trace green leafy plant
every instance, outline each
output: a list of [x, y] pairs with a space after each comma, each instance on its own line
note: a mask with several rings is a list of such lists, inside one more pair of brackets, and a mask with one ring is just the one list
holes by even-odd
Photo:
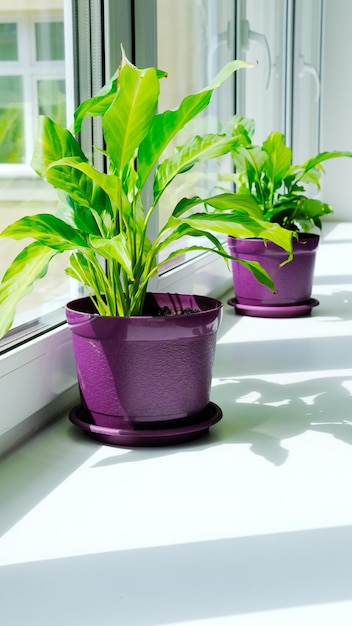
[[316, 198], [310, 197], [307, 188], [311, 185], [320, 190], [320, 179], [324, 171], [322, 163], [330, 159], [341, 157], [352, 157], [352, 152], [340, 151], [322, 152], [311, 158], [301, 165], [292, 165], [292, 150], [286, 145], [284, 135], [278, 132], [271, 132], [262, 145], [253, 145], [252, 140], [255, 130], [254, 121], [240, 116], [235, 116], [231, 123], [231, 133], [235, 137], [242, 133], [243, 142], [238, 142], [232, 153], [236, 174], [225, 178], [232, 179], [236, 182], [238, 194], [243, 197], [251, 197], [255, 199], [261, 210], [263, 219], [272, 223], [278, 223], [284, 228], [296, 231], [308, 232], [315, 227], [321, 229], [322, 225], [321, 218], [334, 211], [330, 205]]
[[[278, 225], [264, 222], [258, 204], [253, 198], [226, 192], [204, 198], [193, 197], [180, 200], [154, 239], [148, 237], [151, 218], [165, 189], [174, 178], [190, 169], [198, 162], [217, 158], [233, 150], [243, 139], [242, 133], [232, 136], [223, 133], [195, 136], [178, 147], [170, 157], [162, 159], [163, 152], [180, 130], [208, 106], [213, 92], [236, 70], [248, 67], [248, 63], [236, 60], [226, 65], [207, 88], [198, 93], [186, 96], [177, 109], [157, 113], [160, 81], [167, 74], [155, 68], [139, 69], [130, 63], [123, 52], [122, 61], [114, 77], [96, 96], [85, 101], [75, 111], [73, 132], [53, 122], [48, 116], [40, 116], [32, 164], [33, 169], [58, 191], [60, 201], [58, 213], [23, 217], [6, 228], [0, 236], [18, 239], [31, 238], [35, 240], [22, 250], [5, 273], [0, 288], [0, 334], [4, 334], [12, 325], [17, 301], [32, 289], [35, 281], [45, 275], [52, 258], [65, 251], [71, 251], [67, 273], [82, 283], [92, 297], [100, 314], [126, 316], [141, 314], [149, 279], [159, 271], [159, 252], [173, 244], [166, 261], [189, 250], [211, 250], [225, 258], [230, 258], [217, 236], [221, 233], [244, 237], [260, 237], [274, 241], [290, 254], [292, 249], [292, 235]], [[100, 116], [105, 141], [106, 173], [98, 170], [84, 153], [75, 137], [86, 116]], [[246, 263], [260, 281], [273, 288], [272, 280], [257, 263]]]

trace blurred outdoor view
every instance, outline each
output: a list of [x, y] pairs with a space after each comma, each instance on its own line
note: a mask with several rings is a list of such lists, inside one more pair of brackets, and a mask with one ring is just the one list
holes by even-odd
[[[165, 0], [157, 0], [157, 42], [158, 68], [168, 71], [168, 78], [161, 81], [160, 88], [159, 111], [177, 108], [186, 95], [198, 92], [207, 87], [225, 64], [235, 58], [235, 0], [178, 0], [172, 3]], [[232, 169], [231, 157], [227, 156], [217, 160], [201, 163], [182, 175], [177, 177], [168, 187], [159, 204], [159, 226], [163, 225], [178, 201], [185, 196], [210, 195], [219, 184], [218, 176], [221, 171]], [[177, 145], [198, 134], [216, 133], [233, 116], [235, 95], [234, 77], [230, 77], [219, 89], [214, 92], [209, 107], [192, 121], [175, 139], [174, 144], [170, 146], [170, 152]], [[199, 253], [188, 253], [173, 260], [165, 266], [167, 270]], [[164, 259], [169, 251], [163, 251]], [[208, 241], [203, 242], [208, 245]]]
[[[57, 200], [56, 193], [35, 174], [30, 166], [36, 128], [36, 122], [38, 114], [46, 114], [56, 121], [67, 125], [65, 46], [65, 32], [63, 0], [10, 0], [0, 0], [0, 230], [23, 215], [55, 211]], [[60, 255], [46, 278], [38, 284], [36, 291], [21, 303], [17, 323], [21, 323], [55, 308], [62, 302], [66, 301], [71, 289], [71, 283], [60, 268], [65, 262]], [[0, 271], [1, 277], [9, 263], [23, 246], [23, 242], [16, 242], [9, 239], [1, 239]]]

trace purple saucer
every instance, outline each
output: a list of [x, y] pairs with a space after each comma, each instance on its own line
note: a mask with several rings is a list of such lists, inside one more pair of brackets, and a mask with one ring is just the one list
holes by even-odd
[[236, 313], [249, 316], [273, 318], [287, 318], [305, 316], [309, 315], [311, 312], [313, 307], [319, 305], [319, 301], [313, 298], [295, 305], [257, 305], [238, 303], [235, 297], [227, 301], [230, 306], [234, 307]]
[[93, 423], [89, 412], [80, 405], [75, 406], [69, 413], [69, 418], [72, 423], [86, 432], [93, 438], [105, 444], [130, 447], [172, 445], [196, 439], [207, 432], [210, 427], [222, 419], [222, 412], [219, 406], [210, 401], [204, 410], [188, 418], [186, 425], [180, 425], [180, 420], [176, 421], [177, 425], [173, 425], [171, 421], [167, 427], [164, 421], [164, 428], [150, 428], [150, 423], [144, 428], [140, 423], [137, 427], [113, 428], [102, 425], [97, 425]]

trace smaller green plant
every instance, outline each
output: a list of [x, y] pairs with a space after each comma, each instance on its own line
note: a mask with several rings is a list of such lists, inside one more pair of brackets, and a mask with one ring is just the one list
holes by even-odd
[[278, 132], [271, 132], [262, 145], [253, 145], [252, 140], [255, 130], [254, 120], [239, 116], [235, 116], [231, 123], [231, 132], [233, 136], [242, 136], [243, 141], [238, 143], [232, 152], [233, 160], [236, 172], [233, 176], [226, 176], [226, 179], [232, 178], [235, 182], [238, 196], [250, 196], [255, 199], [261, 210], [263, 220], [279, 224], [285, 229], [308, 232], [315, 227], [322, 229], [321, 218], [334, 211], [330, 205], [316, 198], [309, 197], [308, 186], [313, 185], [315, 189], [320, 190], [320, 179], [324, 171], [322, 163], [330, 159], [341, 157], [352, 157], [352, 152], [342, 151], [322, 152], [311, 158], [301, 165], [292, 165], [292, 150], [286, 145], [284, 135]]

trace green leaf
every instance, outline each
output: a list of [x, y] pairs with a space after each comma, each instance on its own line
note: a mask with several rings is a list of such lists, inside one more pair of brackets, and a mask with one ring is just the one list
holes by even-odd
[[[143, 72], [146, 70], [137, 70], [128, 60], [122, 45], [122, 60], [119, 67], [113, 76], [93, 97], [86, 100], [79, 106], [75, 112], [74, 119], [74, 134], [78, 133], [81, 129], [83, 119], [87, 116], [100, 116], [104, 115], [113, 102], [119, 87], [119, 75], [122, 69], [126, 64], [138, 71]], [[165, 71], [155, 68], [158, 79], [168, 76]]]
[[272, 279], [263, 267], [258, 262], [254, 261], [245, 261], [244, 259], [240, 259], [236, 257], [233, 257], [233, 260], [239, 263], [245, 267], [250, 270], [258, 282], [266, 286], [273, 292], [275, 292], [275, 287], [274, 283]]
[[79, 247], [87, 247], [87, 242], [81, 233], [65, 222], [53, 215], [49, 214], [40, 214], [32, 216], [26, 216], [20, 219], [8, 226], [0, 233], [0, 237], [7, 237], [18, 240], [29, 238], [33, 238], [43, 245], [59, 251], [70, 250]]
[[[250, 270], [258, 281], [268, 287], [273, 291], [275, 290], [274, 283], [272, 279], [263, 267], [257, 261], [247, 261], [243, 259], [239, 259], [228, 254], [218, 240], [219, 247], [218, 245], [215, 249], [211, 247], [203, 245], [193, 245], [173, 250], [162, 263], [158, 264], [158, 267], [161, 267], [170, 260], [190, 251], [202, 251], [215, 253], [222, 257], [226, 260], [230, 259], [238, 262], [245, 267]], [[196, 236], [208, 236], [210, 233], [203, 233], [199, 232]]]
[[24, 248], [14, 260], [5, 273], [0, 286], [0, 338], [10, 329], [13, 322], [18, 302], [26, 295], [31, 292], [35, 281], [46, 275], [50, 260], [59, 252], [36, 242]]
[[87, 116], [97, 116], [104, 115], [116, 96], [117, 88], [117, 80], [118, 70], [107, 84], [103, 86], [101, 90], [94, 96], [81, 103], [74, 113], [74, 124], [73, 131], [75, 135], [80, 132], [83, 120]]
[[284, 135], [278, 132], [272, 132], [263, 143], [263, 149], [270, 157], [264, 161], [263, 168], [267, 176], [275, 188], [278, 183], [281, 187], [282, 182], [290, 168], [292, 159], [292, 151], [285, 143]]
[[70, 256], [70, 264], [65, 271], [69, 276], [80, 282], [87, 290], [90, 296], [94, 293], [95, 302], [98, 312], [102, 315], [114, 314], [111, 310], [108, 298], [104, 298], [103, 294], [109, 295], [109, 283], [105, 272], [98, 259], [93, 254], [88, 260], [87, 256], [79, 252], [73, 252]]
[[[57, 176], [59, 188], [65, 191], [78, 203], [86, 202], [89, 206], [97, 204], [92, 199], [99, 189], [103, 191], [110, 199], [113, 204], [119, 205], [121, 194], [121, 189], [118, 178], [110, 174], [103, 173], [97, 170], [88, 162], [74, 157], [72, 158], [68, 157], [52, 163], [47, 170], [47, 177], [49, 181], [50, 169], [59, 170]], [[89, 186], [89, 193], [86, 197], [82, 192], [82, 188]], [[80, 172], [80, 175], [76, 179], [72, 170]], [[51, 184], [55, 185], [52, 179], [50, 179]], [[78, 180], [78, 187], [74, 184]], [[67, 173], [65, 176], [65, 169]]]
[[309, 232], [315, 226], [321, 229], [321, 222], [320, 218], [328, 214], [333, 212], [332, 208], [327, 204], [317, 199], [307, 198], [301, 195], [295, 195], [281, 195], [278, 202], [267, 212], [267, 218], [274, 222], [278, 223], [284, 226], [287, 224], [287, 228], [293, 228]]
[[221, 69], [213, 80], [210, 84], [206, 91], [208, 90], [213, 91], [222, 85], [232, 74], [240, 69], [248, 68], [247, 69], [256, 67], [257, 63], [253, 63], [240, 60], [234, 60], [229, 62]]
[[235, 237], [250, 238], [260, 238], [265, 240], [269, 240], [284, 248], [290, 255], [292, 251], [292, 238], [294, 235], [292, 232], [282, 228], [277, 224], [258, 220], [248, 215], [241, 214], [240, 219], [236, 220], [236, 217], [226, 213], [214, 216], [210, 214], [202, 213], [197, 213], [190, 216], [178, 218], [180, 223], [186, 223], [193, 228], [218, 232]]
[[292, 166], [284, 180], [284, 183], [289, 193], [296, 194], [302, 193], [306, 190], [303, 185], [307, 185], [311, 184], [315, 185], [320, 190], [320, 182], [321, 176], [324, 171], [322, 165], [318, 165], [317, 167], [313, 167], [306, 172], [302, 166]]
[[328, 160], [336, 158], [347, 157], [352, 158], [352, 152], [348, 151], [333, 151], [329, 152], [325, 151], [318, 154], [314, 157], [309, 159], [301, 166], [304, 173], [315, 167], [320, 164]]
[[241, 170], [246, 170], [249, 166], [257, 172], [257, 177], [259, 181], [261, 174], [261, 172], [267, 159], [269, 155], [258, 146], [250, 146], [246, 147], [240, 145], [238, 151], [235, 151], [233, 155], [234, 162], [236, 169]]
[[155, 116], [154, 120], [149, 132], [146, 136], [139, 149], [138, 156], [138, 170], [141, 188], [144, 185], [148, 177], [154, 168], [161, 155], [174, 137], [181, 130], [196, 116], [207, 107], [211, 99], [213, 92], [216, 88], [220, 87], [227, 78], [239, 69], [253, 67], [253, 64], [244, 61], [236, 60], [227, 64], [218, 74], [210, 86], [198, 93], [186, 96], [176, 110], [167, 110]]
[[43, 116], [39, 116], [33, 155], [31, 161], [31, 165], [35, 172], [45, 179], [47, 169], [52, 163], [64, 157], [77, 157], [83, 161], [88, 161], [79, 144], [70, 131], [52, 121], [49, 117]]
[[126, 236], [122, 233], [120, 234], [110, 239], [101, 238], [103, 237], [90, 236], [89, 240], [90, 244], [95, 251], [107, 260], [113, 259], [119, 263], [132, 281], [134, 278], [132, 267], [131, 256], [129, 252]]
[[307, 217], [311, 218], [316, 217], [320, 217], [327, 214], [332, 213], [333, 211], [330, 205], [317, 199], [311, 198], [306, 198], [300, 206], [300, 213]]
[[[213, 248], [206, 248], [213, 251], [215, 247], [219, 253], [227, 259], [228, 256], [222, 244], [214, 234], [208, 231], [197, 229], [187, 224], [182, 222], [178, 225], [174, 220], [170, 220], [171, 230], [165, 238], [160, 240], [156, 248], [156, 254], [158, 254], [164, 249], [168, 247], [176, 241], [185, 237], [185, 236], [200, 237], [206, 237], [211, 243]], [[201, 249], [205, 249], [204, 247], [196, 248], [191, 243], [191, 246], [186, 246], [177, 252], [177, 255], [184, 253], [190, 250]], [[175, 251], [174, 249], [166, 259], [174, 258], [171, 256]], [[169, 229], [165, 229], [165, 233], [167, 233]]]
[[200, 204], [204, 204], [207, 199], [204, 199], [198, 196], [195, 196], [191, 198], [182, 198], [177, 204], [172, 212], [171, 216], [176, 218], [189, 211], [196, 206]]
[[103, 129], [108, 153], [117, 172], [121, 174], [125, 167], [134, 156], [137, 149], [144, 138], [149, 132], [156, 110], [159, 94], [159, 80], [155, 68], [150, 68], [146, 70], [140, 70], [130, 65], [125, 65], [120, 72], [120, 87], [116, 97], [103, 117]]
[[[232, 211], [233, 219], [236, 220], [236, 215], [240, 212], [244, 212], [253, 217], [262, 220], [262, 211], [254, 197], [248, 194], [226, 192], [206, 199], [204, 203], [220, 211]], [[237, 219], [241, 219], [240, 215], [237, 215]]]
[[[111, 210], [110, 200], [104, 190], [99, 186], [101, 179], [92, 177], [93, 166], [89, 164], [87, 159], [73, 135], [66, 129], [55, 123], [47, 117], [41, 116], [39, 119], [34, 151], [31, 163], [32, 167], [39, 175], [56, 189], [65, 191], [79, 205], [89, 208], [94, 207], [98, 214]], [[85, 171], [83, 164], [87, 164]], [[79, 169], [78, 164], [82, 166]]]
[[227, 134], [231, 134], [232, 136], [241, 134], [244, 140], [244, 144], [250, 144], [255, 132], [255, 123], [254, 119], [250, 118], [245, 118], [239, 114], [235, 114], [226, 124], [224, 129]]
[[[156, 266], [162, 269], [164, 264], [165, 265], [171, 260], [191, 251], [204, 252], [218, 252], [211, 247], [204, 245], [192, 245], [190, 246], [182, 247], [178, 249], [173, 250], [163, 261]], [[227, 259], [227, 254], [222, 255]]]
[[173, 229], [169, 236], [159, 243], [157, 249], [157, 253], [166, 248], [171, 244], [187, 235], [196, 238], [202, 237], [208, 239], [212, 245], [212, 247], [204, 245], [188, 245], [178, 248], [173, 248], [172, 252], [161, 262], [156, 266], [159, 268], [172, 259], [177, 257], [190, 251], [200, 251], [216, 253], [227, 261], [234, 260], [248, 268], [259, 282], [267, 286], [274, 292], [274, 284], [271, 278], [258, 262], [252, 261], [247, 261], [234, 257], [227, 253], [222, 244], [213, 233], [206, 230], [197, 229], [186, 223], [182, 223]]
[[240, 146], [232, 152], [233, 161], [236, 171], [236, 182], [238, 186], [237, 191], [244, 195], [245, 188], [250, 193], [257, 197], [258, 200], [263, 206], [265, 201], [265, 192], [266, 184], [263, 180], [262, 173], [264, 169], [264, 164], [268, 158], [268, 154], [258, 146]]
[[197, 163], [201, 161], [213, 159], [228, 153], [238, 142], [237, 138], [232, 138], [222, 135], [209, 134], [203, 137], [197, 136], [185, 143], [182, 147], [178, 148], [170, 158], [164, 160], [157, 169], [154, 180], [154, 202], [157, 201], [167, 186], [177, 175], [190, 169]]
[[[282, 228], [278, 224], [264, 221], [262, 215], [262, 211], [252, 196], [229, 193], [225, 193], [204, 199], [197, 196], [190, 199], [185, 198], [180, 201], [165, 226], [165, 230], [173, 228], [178, 224], [187, 224], [193, 228], [211, 230], [236, 237], [259, 238], [272, 241], [287, 251], [291, 255], [292, 249], [293, 232]], [[215, 212], [188, 214], [191, 210], [203, 202], [214, 208]]]
[[[242, 195], [237, 193], [226, 192], [205, 198], [197, 196], [190, 198], [184, 198], [179, 201], [172, 213], [172, 217], [178, 217], [189, 211], [199, 204], [205, 204], [206, 206], [210, 206], [220, 211], [230, 211], [234, 219], [237, 211], [239, 213], [244, 212], [260, 219], [263, 216], [261, 210], [254, 198], [250, 195]], [[238, 214], [238, 219], [241, 219]]]
[[[101, 223], [101, 216], [95, 216], [95, 212], [89, 207], [83, 206], [75, 202], [69, 195], [64, 192], [59, 190], [58, 195], [60, 199], [56, 213], [56, 217], [60, 219], [75, 228], [82, 231], [87, 234], [101, 235], [101, 231], [99, 227]], [[101, 213], [104, 218], [104, 226], [105, 222], [109, 225], [108, 217], [107, 213]]]

